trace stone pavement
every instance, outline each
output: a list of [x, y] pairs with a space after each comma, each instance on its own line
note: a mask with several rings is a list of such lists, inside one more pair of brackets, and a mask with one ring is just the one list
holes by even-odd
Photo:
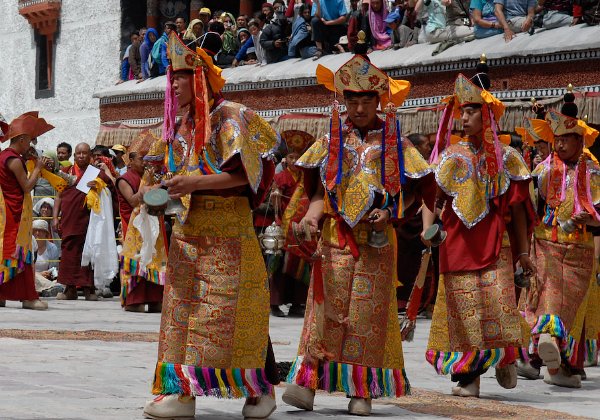
[[[0, 308], [0, 419], [141, 419], [142, 407], [148, 398], [157, 349], [156, 341], [160, 318], [159, 314], [123, 313], [116, 298], [97, 302], [49, 300], [50, 309], [45, 312], [19, 310], [20, 304], [7, 302], [7, 308]], [[374, 402], [373, 419], [407, 418], [411, 419], [529, 418], [560, 419], [578, 416], [600, 419], [600, 368], [587, 368], [588, 379], [578, 391], [549, 386], [541, 381], [520, 380], [517, 388], [509, 391], [498, 386], [491, 370], [482, 377], [481, 399], [464, 399], [448, 396], [451, 385], [449, 378], [438, 376], [424, 360], [429, 321], [419, 319], [414, 342], [403, 344], [407, 373], [413, 389], [413, 395], [400, 399], [382, 400]], [[317, 394], [314, 412], [302, 412], [281, 402], [283, 387], [278, 387], [278, 408], [271, 420], [335, 418], [341, 420], [356, 418], [346, 414], [347, 399], [342, 395], [329, 396], [322, 393]], [[301, 319], [271, 318], [271, 334], [277, 361], [290, 361], [294, 358], [302, 323]], [[197, 405], [196, 419], [240, 419], [243, 401], [200, 398]]]

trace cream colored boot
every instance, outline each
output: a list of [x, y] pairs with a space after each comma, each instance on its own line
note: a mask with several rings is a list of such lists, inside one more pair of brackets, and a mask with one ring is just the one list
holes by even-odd
[[529, 363], [517, 360], [516, 365], [517, 375], [529, 379], [534, 380], [541, 379], [540, 370], [535, 368]]
[[34, 299], [36, 300], [26, 300], [22, 302], [22, 308], [24, 309], [39, 310], [47, 310], [48, 308], [48, 304], [38, 299]]
[[353, 415], [362, 416], [370, 416], [371, 412], [371, 399], [369, 398], [365, 399], [365, 398], [352, 397], [349, 403], [348, 408], [348, 413]]
[[287, 404], [291, 405], [297, 408], [309, 411], [313, 410], [315, 391], [295, 384], [287, 384], [285, 392], [282, 396], [282, 400]]
[[145, 404], [143, 415], [144, 414], [145, 418], [156, 419], [162, 419], [193, 420], [195, 416], [195, 398], [191, 396], [184, 396], [176, 394], [172, 394], [168, 395], [160, 395]]
[[266, 419], [275, 411], [276, 407], [276, 402], [274, 396], [269, 395], [265, 395], [258, 397], [255, 404], [252, 403], [254, 399], [250, 398], [247, 398], [242, 410], [242, 414], [245, 420], [261, 420]]
[[563, 387], [572, 388], [581, 388], [581, 375], [571, 375], [561, 366], [556, 374], [550, 374], [547, 371], [544, 375], [544, 382], [550, 384]]
[[539, 336], [538, 348], [538, 352], [539, 356], [547, 367], [550, 369], [558, 369], [561, 364], [561, 360], [560, 351], [554, 339], [550, 334], [544, 333]]
[[474, 381], [466, 385], [464, 385], [459, 382], [458, 385], [452, 388], [452, 395], [456, 396], [467, 397], [473, 397], [478, 398], [480, 393], [480, 377], [477, 377]]
[[506, 389], [511, 389], [516, 387], [517, 383], [517, 370], [515, 364], [511, 364], [504, 367], [496, 367], [495, 372], [496, 370], [496, 379], [499, 385]]

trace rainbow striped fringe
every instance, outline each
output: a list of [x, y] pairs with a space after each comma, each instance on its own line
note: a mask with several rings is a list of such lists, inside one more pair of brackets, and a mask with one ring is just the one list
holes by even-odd
[[475, 372], [479, 370], [497, 366], [501, 367], [513, 363], [519, 358], [523, 358], [528, 361], [527, 351], [518, 347], [508, 347], [506, 348], [490, 349], [467, 352], [450, 352], [438, 351], [430, 349], [426, 351], [426, 360], [433, 366], [437, 373], [442, 375], [453, 374], [462, 374]]
[[585, 361], [592, 366], [598, 365], [598, 358], [599, 354], [598, 341], [597, 339], [587, 339], [585, 343], [586, 348], [585, 349]]
[[567, 332], [565, 327], [560, 318], [556, 315], [545, 314], [538, 317], [537, 321], [535, 325], [530, 332], [533, 334], [540, 334], [547, 333], [551, 335], [560, 339], [565, 339], [567, 336]]
[[190, 366], [186, 365], [158, 362], [156, 368], [152, 392], [154, 394], [175, 394], [199, 396], [209, 396], [221, 398], [239, 398], [256, 397], [264, 395], [272, 395], [273, 387], [268, 381], [263, 368], [251, 369], [236, 368], [224, 369]]
[[154, 269], [146, 270], [141, 270], [137, 259], [121, 256], [120, 261], [120, 269], [131, 276], [131, 280], [128, 289], [129, 293], [138, 283], [137, 277], [141, 277], [150, 282], [164, 286], [166, 279], [166, 265], [163, 270]]
[[285, 381], [312, 389], [320, 389], [329, 392], [342, 392], [351, 397], [369, 398], [390, 397], [398, 397], [410, 394], [410, 385], [406, 376], [404, 369], [376, 368], [336, 362], [325, 362], [317, 368], [303, 362], [303, 357], [299, 356], [294, 362]]
[[6, 283], [10, 280], [14, 278], [17, 274], [23, 271], [25, 267], [25, 265], [32, 264], [33, 259], [33, 255], [31, 250], [27, 250], [24, 247], [17, 245], [13, 258], [7, 259], [2, 260], [3, 267], [0, 271], [0, 284]]
[[538, 337], [539, 334], [548, 334], [559, 339], [560, 345], [560, 350], [564, 359], [575, 365], [576, 360], [580, 343], [571, 336], [567, 331], [560, 317], [556, 315], [545, 314], [538, 317], [537, 321], [531, 331], [532, 337], [529, 346], [529, 353], [533, 354], [537, 353]]

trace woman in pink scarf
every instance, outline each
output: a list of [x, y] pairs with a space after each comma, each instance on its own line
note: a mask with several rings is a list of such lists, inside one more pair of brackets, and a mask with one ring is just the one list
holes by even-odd
[[369, 24], [371, 29], [373, 41], [373, 50], [383, 50], [391, 46], [391, 40], [386, 31], [387, 27], [385, 20], [388, 15], [388, 11], [386, 1], [382, 0], [370, 0], [369, 15]]

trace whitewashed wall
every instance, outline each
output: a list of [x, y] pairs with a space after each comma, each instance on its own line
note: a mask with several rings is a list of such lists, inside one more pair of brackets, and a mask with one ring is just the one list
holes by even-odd
[[56, 128], [40, 138], [39, 149], [54, 149], [59, 142], [66, 141], [74, 145], [80, 142], [94, 143], [99, 126], [99, 100], [92, 97], [93, 92], [114, 84], [118, 80], [120, 60], [119, 56], [120, 24], [120, 0], [63, 0], [58, 36], [55, 48], [54, 98], [35, 99], [35, 76], [36, 52], [33, 31], [26, 19], [19, 14], [17, 0], [0, 0], [0, 46], [0, 112], [7, 121], [27, 111], [36, 110]]

